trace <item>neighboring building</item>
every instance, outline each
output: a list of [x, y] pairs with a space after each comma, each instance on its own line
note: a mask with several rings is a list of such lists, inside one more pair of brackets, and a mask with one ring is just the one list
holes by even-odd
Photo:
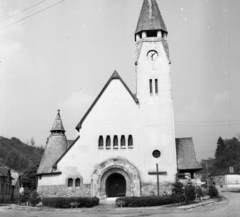
[[0, 202], [2, 202], [6, 201], [11, 200], [12, 187], [12, 179], [10, 169], [9, 169], [6, 167], [0, 167]]
[[17, 200], [19, 196], [20, 184], [20, 177], [19, 173], [18, 173], [13, 170], [11, 170], [11, 175], [13, 179], [12, 180], [12, 185], [11, 200], [13, 201]]
[[[79, 132], [79, 136], [69, 147], [59, 111], [53, 126], [38, 171], [38, 191], [42, 197], [55, 196], [96, 196], [100, 198], [124, 196], [138, 196], [156, 194], [160, 189], [160, 195], [164, 192], [171, 193], [171, 185], [178, 173], [189, 173], [193, 179], [196, 171], [203, 168], [196, 160], [192, 138], [185, 138], [175, 139], [173, 111], [170, 76], [170, 59], [167, 38], [168, 33], [159, 9], [155, 0], [144, 0], [135, 34], [136, 48], [136, 57], [135, 61], [136, 69], [136, 94], [133, 94], [116, 71], [112, 75], [84, 116], [80, 121], [76, 128]], [[160, 185], [158, 190], [157, 175], [159, 175]]]
[[230, 173], [225, 173], [213, 175], [210, 176], [210, 183], [215, 183], [217, 187], [218, 187], [222, 190], [220, 191], [240, 191], [240, 175], [239, 173], [229, 172]]

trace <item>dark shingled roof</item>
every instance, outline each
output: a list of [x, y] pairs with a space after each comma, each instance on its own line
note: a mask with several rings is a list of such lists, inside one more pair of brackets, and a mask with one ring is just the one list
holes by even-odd
[[202, 168], [202, 166], [196, 161], [196, 157], [195, 153], [194, 146], [192, 138], [176, 138], [176, 145], [177, 157], [178, 169], [181, 170], [201, 170]]
[[52, 173], [52, 167], [53, 165], [66, 150], [68, 146], [68, 142], [66, 137], [64, 133], [65, 132], [61, 119], [59, 110], [58, 109], [58, 113], [52, 128], [51, 133], [51, 134], [48, 139], [47, 142], [44, 153], [41, 160], [37, 173], [38, 174], [43, 174]]
[[0, 174], [1, 176], [5, 176], [6, 177], [8, 175], [9, 169], [5, 167], [0, 167]]
[[39, 174], [52, 173], [52, 167], [53, 165], [66, 150], [67, 148], [67, 140], [65, 135], [60, 133], [58, 134], [53, 134], [49, 137], [47, 145], [46, 144], [45, 150], [40, 163], [37, 173]]
[[60, 114], [60, 110], [58, 110], [58, 113], [55, 120], [52, 128], [50, 132], [58, 131], [61, 132], [65, 132], [65, 129], [64, 129]]
[[92, 104], [85, 114], [76, 127], [76, 130], [80, 131], [83, 122], [90, 112], [101, 96], [107, 88], [109, 84], [110, 84], [112, 80], [117, 79], [119, 79], [122, 83], [131, 96], [135, 102], [136, 103], [138, 103], [138, 98], [137, 100], [136, 95], [134, 95], [122, 79], [117, 72], [118, 71], [114, 71], [114, 72], [110, 78], [101, 91]]
[[141, 12], [139, 18], [137, 26], [135, 33], [136, 34], [142, 31], [151, 30], [162, 30], [166, 32], [167, 32], [167, 28], [166, 27], [159, 9], [157, 4], [155, 0], [144, 0]]

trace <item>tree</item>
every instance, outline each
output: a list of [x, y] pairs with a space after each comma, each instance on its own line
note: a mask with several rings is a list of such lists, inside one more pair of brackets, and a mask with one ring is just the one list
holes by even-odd
[[32, 166], [27, 169], [23, 174], [21, 178], [21, 182], [24, 188], [29, 190], [30, 192], [36, 189], [37, 185], [37, 181], [36, 176], [39, 165], [39, 163], [41, 162], [37, 161], [33, 163]]
[[230, 166], [234, 167], [235, 171], [236, 172], [240, 170], [239, 163], [240, 157], [240, 143], [237, 138], [233, 137], [232, 139], [221, 140], [223, 139], [220, 137], [217, 144], [218, 144], [215, 154], [215, 161], [216, 173], [222, 173], [229, 172], [229, 168]]
[[33, 146], [35, 146], [35, 141], [33, 137], [32, 137], [30, 141], [31, 146], [35, 147]]

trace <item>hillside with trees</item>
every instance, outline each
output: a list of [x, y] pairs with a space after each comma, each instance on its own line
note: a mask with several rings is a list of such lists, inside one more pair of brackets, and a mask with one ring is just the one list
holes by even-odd
[[201, 162], [202, 167], [203, 165], [203, 170], [198, 173], [205, 175], [204, 176], [207, 174], [212, 175], [216, 174], [229, 173], [229, 168], [232, 167], [234, 168], [234, 173], [240, 173], [240, 143], [239, 139], [234, 137], [231, 139], [222, 139], [222, 137], [219, 137], [217, 141], [217, 146], [215, 152], [215, 158], [202, 159]]
[[19, 172], [23, 172], [25, 170], [36, 161], [40, 161], [44, 151], [43, 147], [36, 147], [33, 139], [31, 139], [31, 145], [28, 145], [22, 142], [17, 138], [13, 137], [10, 139], [8, 139], [4, 137], [0, 137], [0, 164], [5, 165], [10, 168], [14, 170]]

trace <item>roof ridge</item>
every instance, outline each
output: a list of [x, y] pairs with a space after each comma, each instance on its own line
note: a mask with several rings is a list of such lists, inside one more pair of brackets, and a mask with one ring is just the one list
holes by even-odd
[[117, 72], [116, 70], [115, 70], [105, 85], [91, 105], [85, 114], [76, 127], [76, 130], [79, 131], [83, 122], [88, 115], [99, 99], [107, 88], [109, 84], [110, 84], [112, 80], [117, 79], [119, 79], [130, 94], [135, 102], [138, 103], [138, 99], [134, 95], [125, 83]]

